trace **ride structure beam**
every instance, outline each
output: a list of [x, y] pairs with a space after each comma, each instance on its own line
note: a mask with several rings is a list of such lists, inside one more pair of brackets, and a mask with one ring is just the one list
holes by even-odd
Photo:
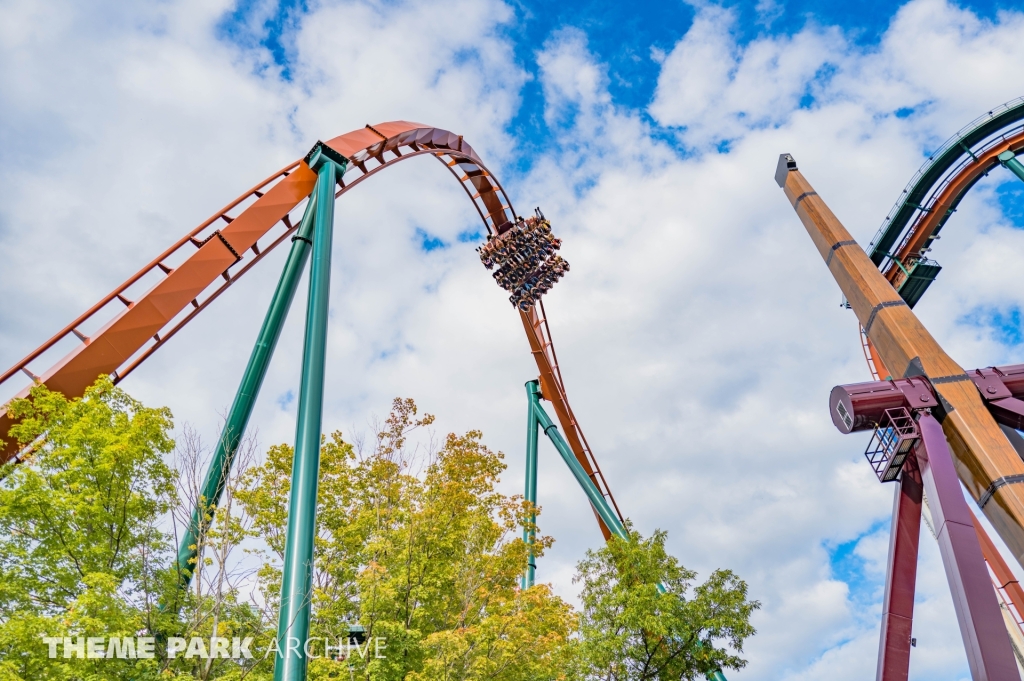
[[[587, 496], [604, 527], [608, 528], [613, 536], [627, 541], [629, 536], [619, 516], [588, 474], [541, 404], [540, 381], [534, 380], [526, 383], [530, 415], [529, 428], [535, 438], [537, 427], [541, 428], [553, 444], [572, 473], [574, 477]], [[707, 675], [708, 681], [728, 681], [719, 669]], [[656, 586], [661, 594], [668, 593], [664, 584], [659, 582]], [[529, 449], [530, 436], [528, 431], [528, 453]], [[527, 572], [532, 573], [532, 565]]]
[[[535, 509], [537, 505], [538, 441], [538, 432], [539, 422], [534, 405], [539, 403], [539, 397], [534, 393], [540, 390], [537, 381], [530, 381], [525, 384], [528, 396], [528, 413], [525, 490], [524, 498]], [[536, 566], [536, 559], [533, 549], [535, 538], [536, 515], [535, 511], [531, 511], [529, 518], [530, 527], [524, 528], [524, 541], [529, 549], [527, 568], [522, 581], [522, 589], [527, 589], [534, 586]]]
[[1001, 164], [1012, 172], [1020, 179], [1024, 182], [1024, 164], [1017, 160], [1016, 155], [1013, 151], [1007, 150], [1007, 151], [1000, 153], [997, 158], [1000, 163]]
[[621, 520], [598, 489], [554, 423], [540, 404], [540, 391], [538, 381], [531, 381], [526, 384], [531, 411], [538, 425], [551, 441], [569, 468], [577, 482], [582, 488], [601, 520], [614, 536], [628, 540], [628, 535]]
[[[933, 154], [904, 191], [899, 201], [874, 239], [870, 257], [876, 265], [881, 266], [887, 256], [897, 245], [908, 224], [912, 224], [896, 253], [898, 259], [906, 263], [907, 256], [916, 254], [942, 226], [956, 208], [967, 190], [998, 163], [996, 156], [1007, 149], [1019, 149], [1024, 147], [1024, 135], [1017, 125], [1024, 117], [1024, 98], [1018, 98], [992, 110], [967, 126], [947, 141]], [[895, 277], [896, 268], [891, 263], [886, 273]], [[941, 188], [932, 194], [933, 187]]]
[[[100, 375], [110, 375], [115, 383], [120, 382], [298, 228], [298, 217], [289, 215], [311, 192], [317, 176], [303, 161], [298, 159], [251, 188], [191, 231], [0, 376], [0, 388], [6, 396], [25, 397], [37, 381], [71, 399], [80, 396]], [[325, 145], [350, 160], [346, 182], [341, 184], [338, 196], [394, 164], [419, 156], [433, 157], [447, 168], [465, 190], [489, 233], [515, 218], [508, 195], [468, 142], [450, 131], [405, 121], [391, 121], [368, 126], [328, 140]], [[0, 465], [18, 456], [21, 447], [7, 433], [15, 421], [0, 404]], [[50, 353], [63, 344], [73, 349], [54, 363]], [[150, 280], [156, 281], [147, 291], [141, 288]]]
[[1019, 611], [1024, 602], [1024, 590], [988, 534], [971, 511], [972, 519], [983, 555], [994, 577], [993, 584], [996, 588], [1004, 590], [1007, 594], [1007, 598]]
[[885, 588], [883, 602], [878, 661], [876, 681], [906, 681], [909, 675], [910, 654], [912, 645], [912, 629], [923, 497], [921, 474], [915, 458], [912, 454], [905, 464], [899, 483], [895, 488]]
[[[533, 355], [538, 367], [541, 398], [551, 401], [556, 416], [563, 428], [567, 442], [577, 461], [601, 495], [613, 508], [618, 519], [623, 519], [602, 472], [570, 407], [561, 376], [542, 301], [525, 311], [519, 311]], [[592, 508], [606, 542], [614, 533], [603, 519], [596, 506]]]
[[[999, 604], [996, 591], [1006, 594], [1012, 602], [1017, 585], [1002, 562], [1003, 573], [990, 574], [986, 559], [989, 550], [998, 555], [966, 504], [945, 432], [933, 414], [942, 398], [926, 378], [914, 378], [835, 386], [829, 398], [829, 412], [834, 424], [842, 433], [875, 430], [865, 454], [880, 481], [892, 481], [897, 473], [900, 480], [893, 516], [877, 674], [878, 681], [902, 681], [908, 676], [917, 554], [922, 509], [928, 499], [934, 534], [938, 543], [973, 679], [1019, 679], [1010, 633]], [[975, 371], [975, 381], [992, 388], [986, 374], [999, 375], [996, 370]]]
[[[989, 111], [957, 132], [932, 153], [907, 186], [870, 243], [869, 257], [913, 308], [942, 269], [924, 256], [933, 249], [941, 231], [971, 188], [1001, 163], [1024, 180], [1024, 166], [1011, 160], [1024, 149], [1024, 97], [1019, 97]], [[890, 375], [881, 364], [869, 341], [863, 339], [869, 367], [874, 378], [884, 378]]]
[[982, 552], [970, 510], [964, 498], [943, 427], [928, 411], [920, 411], [917, 420], [921, 435], [916, 450], [925, 490], [929, 501], [938, 542], [953, 600], [973, 679], [977, 681], [1000, 681], [1020, 678], [1010, 641]]
[[[1001, 163], [1000, 158], [1004, 153], [1024, 147], [1024, 131], [1019, 130], [995, 145], [972, 154], [972, 162], [951, 177], [931, 196], [926, 199], [923, 195], [917, 200], [921, 202], [916, 208], [914, 200], [903, 207], [920, 212], [899, 242], [887, 267], [883, 262], [889, 252], [880, 248], [891, 239], [898, 238], [898, 221], [890, 224], [884, 235], [879, 236], [870, 257], [883, 268], [883, 275], [895, 284], [901, 275], [901, 268], [922, 254], [924, 249], [929, 248], [968, 191], [982, 178]], [[1017, 105], [1017, 116], [1024, 112], [1024, 105]], [[928, 187], [916, 187], [912, 192], [917, 194]], [[937, 182], [939, 177], [932, 177]]]
[[307, 661], [305, 649], [309, 632], [312, 592], [312, 579], [320, 455], [325, 358], [329, 309], [330, 271], [335, 198], [334, 187], [338, 176], [344, 174], [348, 160], [319, 142], [307, 158], [307, 163], [317, 172], [315, 221], [301, 380], [297, 412], [296, 439], [292, 469], [287, 532], [286, 536], [274, 681], [305, 681]]
[[937, 414], [954, 453], [957, 472], [970, 494], [977, 500], [988, 494], [992, 501], [984, 506], [984, 512], [1019, 562], [1024, 566], [1024, 486], [1017, 484], [992, 484], [1004, 478], [1010, 482], [1024, 481], [1024, 464], [984, 405], [976, 387], [963, 369], [946, 354], [801, 173], [791, 155], [782, 154], [774, 177], [789, 199], [834, 278], [849, 302], [865, 332], [894, 378], [924, 376], [930, 380], [941, 402]]
[[211, 523], [233, 463], [236, 452], [252, 412], [308, 259], [314, 222], [315, 198], [311, 198], [307, 203], [299, 228], [292, 238], [292, 244], [283, 270], [227, 418], [214, 455], [211, 460], [190, 522], [180, 544], [177, 560], [180, 587], [186, 589], [191, 579], [202, 539]]
[[[303, 160], [296, 160], [247, 191], [191, 231], [0, 376], [0, 390], [25, 398], [36, 381], [71, 398], [79, 397], [100, 375], [109, 374], [117, 384], [206, 308], [229, 287], [297, 229], [289, 213], [312, 192], [317, 176]], [[350, 160], [347, 176], [336, 196], [340, 196], [375, 174], [399, 162], [423, 155], [440, 161], [464, 189], [490, 235], [517, 219], [509, 195], [466, 140], [450, 131], [406, 121], [391, 121], [369, 125], [328, 140], [325, 146]], [[540, 374], [545, 398], [551, 401], [574, 455], [621, 519], [616, 502], [567, 400], [543, 306], [541, 302], [520, 315]], [[46, 369], [48, 350], [73, 338], [81, 342], [64, 357]], [[20, 446], [9, 437], [0, 448], [0, 465], [18, 457]], [[0, 405], [0, 440], [15, 423], [4, 405]], [[132, 288], [149, 276], [160, 277], [154, 286], [140, 294]], [[126, 305], [111, 315], [110, 304], [117, 299]], [[594, 511], [605, 539], [612, 534]], [[18, 389], [30, 376], [29, 385]]]
[[1018, 671], [1024, 676], [1024, 661], [1020, 655], [1024, 648], [1024, 632], [1021, 627], [1021, 614], [1024, 610], [1024, 590], [978, 519], [972, 512], [971, 516], [983, 556], [988, 567], [993, 586], [1001, 602], [1001, 609], [1005, 626], [1010, 638], [1018, 665]]

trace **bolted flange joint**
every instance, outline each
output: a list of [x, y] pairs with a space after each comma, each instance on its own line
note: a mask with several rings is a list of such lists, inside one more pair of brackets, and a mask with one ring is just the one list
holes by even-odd
[[321, 141], [318, 141], [304, 158], [305, 163], [313, 170], [317, 171], [320, 166], [326, 161], [331, 161], [338, 165], [341, 170], [345, 169], [349, 163], [349, 159], [336, 151]]

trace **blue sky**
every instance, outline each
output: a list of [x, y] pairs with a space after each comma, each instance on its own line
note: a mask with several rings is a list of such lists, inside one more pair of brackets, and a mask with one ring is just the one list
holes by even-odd
[[[653, 97], [659, 71], [658, 54], [669, 52], [691, 26], [698, 4], [676, 0], [621, 3], [604, 0], [567, 0], [563, 2], [530, 2], [518, 0], [511, 3], [515, 16], [503, 29], [514, 45], [517, 61], [530, 72], [536, 74], [536, 53], [558, 28], [573, 27], [585, 31], [593, 54], [608, 66], [608, 88], [616, 104], [642, 110]], [[719, 3], [736, 12], [735, 38], [741, 46], [759, 37], [795, 34], [810, 24], [840, 27], [857, 46], [868, 51], [876, 46], [901, 3], [873, 0], [850, 2], [820, 2], [813, 0], [763, 0]], [[282, 69], [282, 76], [289, 80], [295, 53], [293, 40], [300, 19], [310, 9], [307, 0], [284, 0], [269, 3], [256, 0], [240, 0], [217, 22], [218, 35], [242, 48], [265, 47], [271, 60]], [[524, 101], [511, 125], [518, 137], [536, 144], [550, 143], [553, 138], [542, 117], [543, 98], [537, 79], [526, 84], [522, 92]], [[957, 3], [985, 20], [995, 20], [999, 11], [1016, 8], [1014, 3], [1002, 0]]]
[[[857, 239], [866, 244], [927, 154], [987, 108], [1024, 94], [1024, 15], [1011, 4], [931, 1], [845, 3], [519, 2], [512, 0], [332, 0], [288, 3], [179, 0], [139, 3], [8, 0], [0, 27], [0, 226], [0, 364], [11, 364], [245, 188], [308, 150], [312, 143], [370, 123], [403, 117], [464, 133], [507, 187], [521, 213], [539, 204], [553, 221], [572, 270], [546, 301], [568, 394], [620, 505], [642, 531], [667, 529], [672, 551], [699, 573], [728, 566], [743, 576], [762, 603], [742, 680], [865, 679], [873, 670], [892, 486], [879, 485], [863, 459], [864, 440], [836, 433], [823, 402], [834, 384], [868, 380], [853, 317], [772, 177], [778, 154], [787, 150]], [[362, 434], [396, 395], [415, 397], [445, 431], [482, 428], [488, 444], [507, 453], [504, 491], [521, 491], [523, 385], [536, 371], [505, 297], [474, 258], [480, 222], [447, 172], [420, 158], [381, 173], [338, 203], [325, 426]], [[1023, 361], [1020, 307], [1024, 306], [1024, 184], [995, 172], [964, 201], [932, 254], [945, 268], [916, 313], [964, 367]], [[213, 442], [282, 261], [273, 253], [124, 383], [147, 404], [163, 404]], [[549, 450], [541, 453], [541, 528], [557, 539], [538, 576], [572, 600], [574, 563], [601, 539], [575, 483]], [[934, 541], [922, 541], [919, 618], [912, 679], [966, 679], [966, 664]], [[262, 445], [293, 438], [296, 358], [302, 357], [300, 323], [288, 325], [254, 416]]]

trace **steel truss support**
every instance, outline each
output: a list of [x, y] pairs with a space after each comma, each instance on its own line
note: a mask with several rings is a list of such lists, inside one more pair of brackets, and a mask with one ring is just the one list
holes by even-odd
[[964, 498], [942, 427], [929, 412], [921, 411], [917, 420], [921, 436], [912, 455], [906, 460], [895, 494], [876, 678], [880, 681], [904, 681], [908, 678], [923, 494], [926, 489], [938, 541], [973, 680], [1017, 680], [1019, 676], [1015, 658], [987, 567], [976, 522]]
[[972, 513], [972, 518], [983, 556], [990, 570], [993, 586], [1001, 602], [1000, 607], [1018, 666], [1018, 672], [1024, 674], [1024, 663], [1021, 653], [1024, 648], [1024, 633], [1021, 629], [1020, 614], [1024, 608], [1024, 590], [976, 516]]
[[[537, 452], [539, 424], [535, 404], [539, 405], [539, 398], [533, 394], [540, 391], [538, 381], [531, 381], [526, 384], [528, 400], [527, 448], [526, 465], [526, 477], [524, 498], [535, 508], [537, 504], [537, 475], [538, 457]], [[524, 541], [529, 548], [527, 568], [522, 581], [522, 589], [528, 589], [534, 585], [536, 566], [536, 558], [533, 551], [535, 536], [536, 513], [532, 511], [529, 520], [530, 525], [524, 529]]]
[[[933, 408], [949, 422], [951, 409], [928, 379], [916, 377], [834, 387], [830, 399], [830, 414], [840, 432], [876, 431], [866, 454], [880, 480], [890, 480], [890, 471], [901, 471], [894, 508], [877, 673], [879, 681], [904, 681], [908, 675], [918, 542], [922, 509], [930, 508], [932, 530], [938, 542], [973, 679], [1019, 679], [1017, 659], [1011, 639], [1018, 640], [1019, 615], [1024, 592], [966, 503], [945, 430], [933, 414]], [[971, 370], [959, 382], [973, 381], [982, 401], [1000, 423], [1024, 416], [1024, 402], [1013, 396], [1021, 393], [1024, 365]], [[1014, 450], [1024, 453], [1024, 440], [1015, 430], [999, 425]], [[978, 503], [984, 509], [994, 496], [994, 489], [982, 495]], [[1002, 485], [1019, 482], [1016, 478], [1002, 478]], [[1002, 599], [1006, 607], [1005, 616], [997, 599]]]
[[318, 143], [306, 161], [318, 176], [314, 194], [316, 204], [305, 336], [290, 494], [274, 677], [274, 681], [305, 681], [307, 664], [305, 645], [308, 640], [311, 610], [313, 556], [315, 535], [327, 328], [329, 305], [330, 269], [335, 197], [334, 187], [339, 175], [344, 173], [347, 160]]
[[536, 434], [536, 427], [542, 428], [571, 471], [578, 483], [583, 489], [598, 515], [614, 536], [624, 539], [629, 538], [619, 517], [612, 509], [606, 498], [602, 495], [593, 481], [587, 474], [558, 429], [540, 403], [541, 395], [539, 381], [529, 381], [526, 385], [531, 416], [531, 430]]
[[252, 412], [308, 259], [313, 230], [315, 197], [308, 202], [299, 227], [295, 235], [282, 273], [229, 413], [215, 452], [210, 462], [197, 504], [178, 551], [177, 563], [181, 588], [186, 588], [191, 580], [203, 536], [210, 525], [232, 467], [235, 454]]

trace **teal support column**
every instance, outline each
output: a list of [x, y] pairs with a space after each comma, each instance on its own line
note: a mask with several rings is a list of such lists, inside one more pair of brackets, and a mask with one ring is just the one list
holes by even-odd
[[[537, 452], [539, 423], [533, 405], [538, 400], [535, 396], [539, 391], [538, 381], [530, 381], [525, 384], [528, 396], [528, 417], [526, 462], [525, 499], [535, 507], [537, 503], [537, 471], [538, 463]], [[536, 514], [532, 512], [529, 519], [531, 527], [524, 529], [524, 541], [529, 548], [527, 568], [521, 585], [524, 590], [533, 586], [535, 581], [536, 561], [533, 549], [535, 538], [535, 532]]]
[[219, 501], [237, 449], [252, 412], [308, 258], [313, 230], [315, 197], [310, 197], [295, 235], [282, 273], [229, 413], [222, 433], [207, 472], [196, 507], [181, 542], [177, 556], [180, 588], [187, 588], [192, 576], [201, 538], [211, 523], [215, 508]]
[[527, 385], [531, 410], [535, 415], [539, 424], [560, 454], [602, 520], [612, 533], [625, 540], [628, 536], [620, 520], [576, 458], [570, 447], [542, 407], [540, 400], [539, 388], [536, 381], [531, 381]]
[[[541, 405], [539, 386], [535, 380], [527, 384], [531, 413], [535, 415], [538, 422], [568, 466], [601, 518], [612, 533], [621, 539], [627, 539], [628, 535], [618, 517], [581, 465], [564, 439]], [[709, 681], [728, 681], [721, 671], [715, 671], [707, 676]], [[656, 586], [660, 593], [668, 593], [664, 584], [660, 583]]]
[[1011, 171], [1020, 179], [1024, 182], [1024, 165], [1016, 157], [1015, 153], [1011, 151], [1006, 151], [998, 155], [998, 159], [1000, 163]]
[[336, 179], [344, 171], [348, 161], [319, 142], [306, 160], [319, 177], [314, 191], [316, 204], [304, 347], [297, 417], [296, 439], [292, 471], [274, 676], [274, 681], [305, 681], [307, 668], [305, 645], [308, 640], [311, 610], [312, 582], [322, 418], [322, 411], [329, 302], [330, 272]]

